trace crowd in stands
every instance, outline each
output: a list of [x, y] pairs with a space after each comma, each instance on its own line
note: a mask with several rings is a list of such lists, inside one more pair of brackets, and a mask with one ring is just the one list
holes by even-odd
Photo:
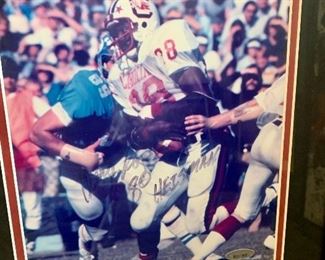
[[[40, 115], [39, 107], [44, 108], [54, 105], [61, 90], [76, 72], [83, 69], [95, 68], [95, 58], [104, 29], [104, 22], [108, 8], [113, 1], [95, 0], [12, 0], [6, 2], [0, 13], [0, 52], [5, 89], [8, 100], [14, 140], [17, 140], [15, 157], [22, 155], [29, 167], [22, 165], [24, 172], [18, 175], [18, 184], [26, 181], [24, 175], [34, 176], [31, 180], [31, 186], [19, 185], [21, 194], [25, 192], [35, 192], [35, 194], [28, 193], [28, 202], [33, 195], [35, 203], [39, 203], [39, 195], [52, 197], [57, 196], [60, 190], [58, 181], [59, 171], [59, 163], [57, 159], [33, 146], [28, 146], [29, 155], [17, 153], [22, 142], [26, 142], [31, 121]], [[209, 76], [213, 82], [212, 89], [221, 111], [233, 108], [251, 99], [260, 91], [270, 86], [286, 69], [287, 34], [289, 14], [289, 0], [153, 0], [160, 13], [161, 23], [180, 18], [185, 19], [196, 36], [199, 43], [199, 49], [204, 58]], [[259, 131], [255, 121], [240, 124], [232, 129], [234, 140], [229, 169], [237, 173], [228, 176], [227, 188], [238, 191], [241, 176], [247, 166], [247, 156], [245, 156]], [[39, 228], [39, 224], [30, 225], [29, 231]], [[32, 217], [41, 213], [41, 209], [37, 212], [32, 212]], [[38, 178], [41, 170], [45, 179]]]

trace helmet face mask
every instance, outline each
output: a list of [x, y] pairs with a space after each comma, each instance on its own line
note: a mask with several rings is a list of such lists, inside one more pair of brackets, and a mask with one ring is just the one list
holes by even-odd
[[111, 43], [110, 47], [114, 52], [114, 57], [116, 61], [125, 55], [131, 57], [135, 56], [130, 52], [136, 49], [143, 41], [150, 34], [159, 26], [159, 17], [158, 12], [153, 3], [149, 0], [115, 0], [111, 5], [106, 20], [105, 27], [109, 35]]
[[117, 61], [119, 59], [133, 49], [137, 47], [138, 42], [134, 39], [133, 34], [136, 30], [137, 29], [137, 25], [132, 23], [131, 19], [125, 18], [117, 18], [119, 19], [115, 19], [108, 23], [106, 25], [107, 30], [108, 30], [111, 43], [109, 47], [110, 49], [114, 50], [115, 54], [114, 57]]

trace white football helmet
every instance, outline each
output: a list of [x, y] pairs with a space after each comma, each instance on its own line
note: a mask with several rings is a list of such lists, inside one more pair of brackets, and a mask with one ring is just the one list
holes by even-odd
[[109, 9], [105, 24], [105, 26], [111, 38], [111, 43], [110, 48], [114, 49], [116, 59], [120, 59], [124, 55], [141, 44], [147, 36], [148, 37], [160, 24], [158, 12], [154, 4], [149, 0], [115, 0], [111, 5]]

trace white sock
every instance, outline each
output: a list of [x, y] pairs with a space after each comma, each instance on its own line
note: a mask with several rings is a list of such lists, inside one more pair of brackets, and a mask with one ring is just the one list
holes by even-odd
[[85, 243], [92, 240], [92, 238], [88, 232], [88, 231], [85, 225], [83, 224], [81, 225], [80, 226], [78, 230], [78, 235], [80, 240]]
[[204, 259], [212, 253], [221, 245], [226, 241], [224, 237], [220, 234], [216, 232], [212, 231], [211, 231], [204, 241], [202, 246], [198, 254], [195, 255], [193, 259], [198, 260]]
[[202, 243], [198, 236], [195, 235], [188, 232], [185, 221], [186, 221], [185, 216], [182, 212], [180, 212], [178, 217], [171, 223], [167, 226], [168, 230], [178, 238], [179, 238], [182, 243], [195, 255], [198, 252], [202, 245]]

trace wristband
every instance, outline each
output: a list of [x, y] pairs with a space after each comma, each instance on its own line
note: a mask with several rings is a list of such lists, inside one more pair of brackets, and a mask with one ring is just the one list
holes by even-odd
[[89, 171], [93, 170], [99, 163], [102, 159], [99, 153], [92, 152], [82, 149], [76, 147], [68, 144], [65, 144], [62, 148], [60, 152], [60, 157], [65, 160], [78, 164], [84, 167]]

